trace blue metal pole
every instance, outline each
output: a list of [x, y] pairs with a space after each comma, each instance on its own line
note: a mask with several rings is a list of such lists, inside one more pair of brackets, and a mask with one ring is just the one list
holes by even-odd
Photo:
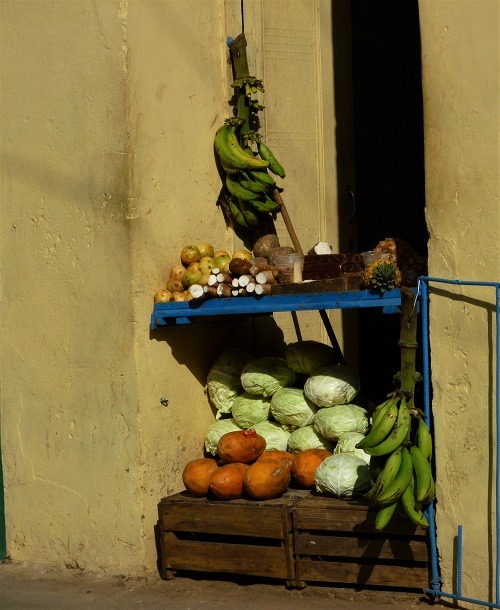
[[496, 511], [495, 515], [496, 531], [496, 603], [500, 604], [500, 519], [499, 515], [500, 505], [500, 283], [495, 285], [496, 291], [496, 382]]
[[456, 592], [458, 597], [462, 597], [462, 529], [462, 525], [458, 525], [457, 537], [456, 560], [457, 564], [456, 567]]
[[5, 521], [4, 498], [3, 471], [2, 464], [1, 441], [0, 439], [0, 561], [6, 558], [7, 554], [6, 547], [6, 532]]
[[[421, 297], [422, 340], [423, 365], [424, 409], [427, 425], [431, 428], [430, 407], [430, 355], [429, 338], [428, 287], [427, 280], [420, 278], [419, 286]], [[440, 596], [440, 580], [437, 553], [437, 546], [435, 524], [434, 507], [432, 502], [426, 510], [427, 517], [429, 522], [429, 540], [430, 552], [431, 574], [431, 595]]]

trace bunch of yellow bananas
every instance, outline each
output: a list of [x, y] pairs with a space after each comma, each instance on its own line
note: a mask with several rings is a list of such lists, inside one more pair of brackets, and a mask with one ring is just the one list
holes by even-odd
[[267, 145], [256, 139], [258, 150], [254, 152], [248, 142], [244, 145], [238, 138], [238, 119], [228, 119], [216, 132], [214, 142], [215, 150], [219, 158], [220, 164], [225, 173], [224, 182], [227, 193], [226, 198], [233, 221], [238, 227], [255, 230], [262, 226], [265, 221], [269, 220], [269, 214], [279, 212], [281, 205], [274, 199], [274, 192], [277, 186], [273, 177], [269, 174], [268, 170], [282, 178], [285, 178], [285, 171]]
[[[373, 457], [372, 471], [374, 478], [374, 485], [367, 495], [371, 502], [379, 507], [375, 521], [376, 530], [382, 530], [388, 525], [399, 503], [403, 506], [404, 510], [413, 523], [425, 528], [429, 524], [421, 508], [431, 502], [435, 496], [435, 485], [431, 467], [432, 451], [432, 438], [428, 427], [420, 413], [409, 409], [405, 394], [396, 392], [376, 408], [372, 416], [372, 426], [368, 434], [356, 445]], [[416, 416], [417, 421], [411, 426]]]

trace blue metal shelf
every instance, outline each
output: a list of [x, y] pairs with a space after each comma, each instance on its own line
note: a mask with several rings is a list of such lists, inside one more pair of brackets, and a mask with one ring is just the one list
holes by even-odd
[[243, 297], [214, 298], [198, 301], [159, 303], [155, 304], [151, 319], [151, 329], [170, 326], [187, 325], [195, 323], [215, 321], [214, 318], [221, 317], [225, 319], [247, 316], [269, 315], [275, 312], [341, 309], [382, 307], [386, 313], [396, 312], [401, 302], [400, 290], [396, 289], [380, 295], [364, 290], [348, 292], [329, 292]]

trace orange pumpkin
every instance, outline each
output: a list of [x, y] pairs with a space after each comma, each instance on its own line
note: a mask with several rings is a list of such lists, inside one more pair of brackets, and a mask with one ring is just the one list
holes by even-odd
[[283, 494], [288, 488], [291, 478], [291, 474], [290, 469], [282, 465], [279, 461], [273, 460], [265, 460], [261, 462], [257, 461], [250, 465], [245, 474], [244, 479], [244, 487], [249, 496], [255, 499], [264, 500], [275, 498]]
[[256, 461], [259, 462], [271, 460], [276, 460], [280, 462], [284, 466], [290, 469], [292, 465], [295, 458], [295, 455], [289, 452], [280, 450], [270, 450], [266, 451], [259, 456]]
[[264, 437], [260, 435], [253, 428], [246, 430], [239, 430], [230, 432], [223, 435], [219, 439], [217, 451], [222, 463], [250, 463], [257, 459], [264, 451], [266, 447], [266, 441]]
[[293, 479], [299, 487], [306, 489], [314, 487], [315, 482], [314, 478], [316, 470], [323, 460], [332, 455], [331, 452], [325, 449], [317, 448], [313, 448], [302, 451], [296, 454], [291, 468], [291, 472]]
[[210, 492], [218, 498], [224, 500], [240, 499], [243, 495], [244, 489], [243, 479], [247, 469], [249, 468], [249, 464], [239, 463], [229, 463], [222, 466], [215, 470], [211, 476], [209, 486]]
[[200, 458], [188, 462], [183, 470], [182, 477], [184, 485], [187, 491], [194, 496], [201, 497], [207, 495], [209, 488], [209, 484], [212, 474], [217, 470], [218, 466], [217, 462], [213, 459], [209, 458]]

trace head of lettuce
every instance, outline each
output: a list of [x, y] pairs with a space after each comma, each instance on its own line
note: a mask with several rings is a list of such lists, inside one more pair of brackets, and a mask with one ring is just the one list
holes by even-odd
[[288, 367], [285, 359], [276, 357], [269, 356], [251, 360], [244, 367], [241, 373], [241, 384], [245, 392], [249, 394], [256, 394], [267, 397], [271, 396], [278, 390], [283, 387], [292, 385], [295, 380], [295, 373]]

